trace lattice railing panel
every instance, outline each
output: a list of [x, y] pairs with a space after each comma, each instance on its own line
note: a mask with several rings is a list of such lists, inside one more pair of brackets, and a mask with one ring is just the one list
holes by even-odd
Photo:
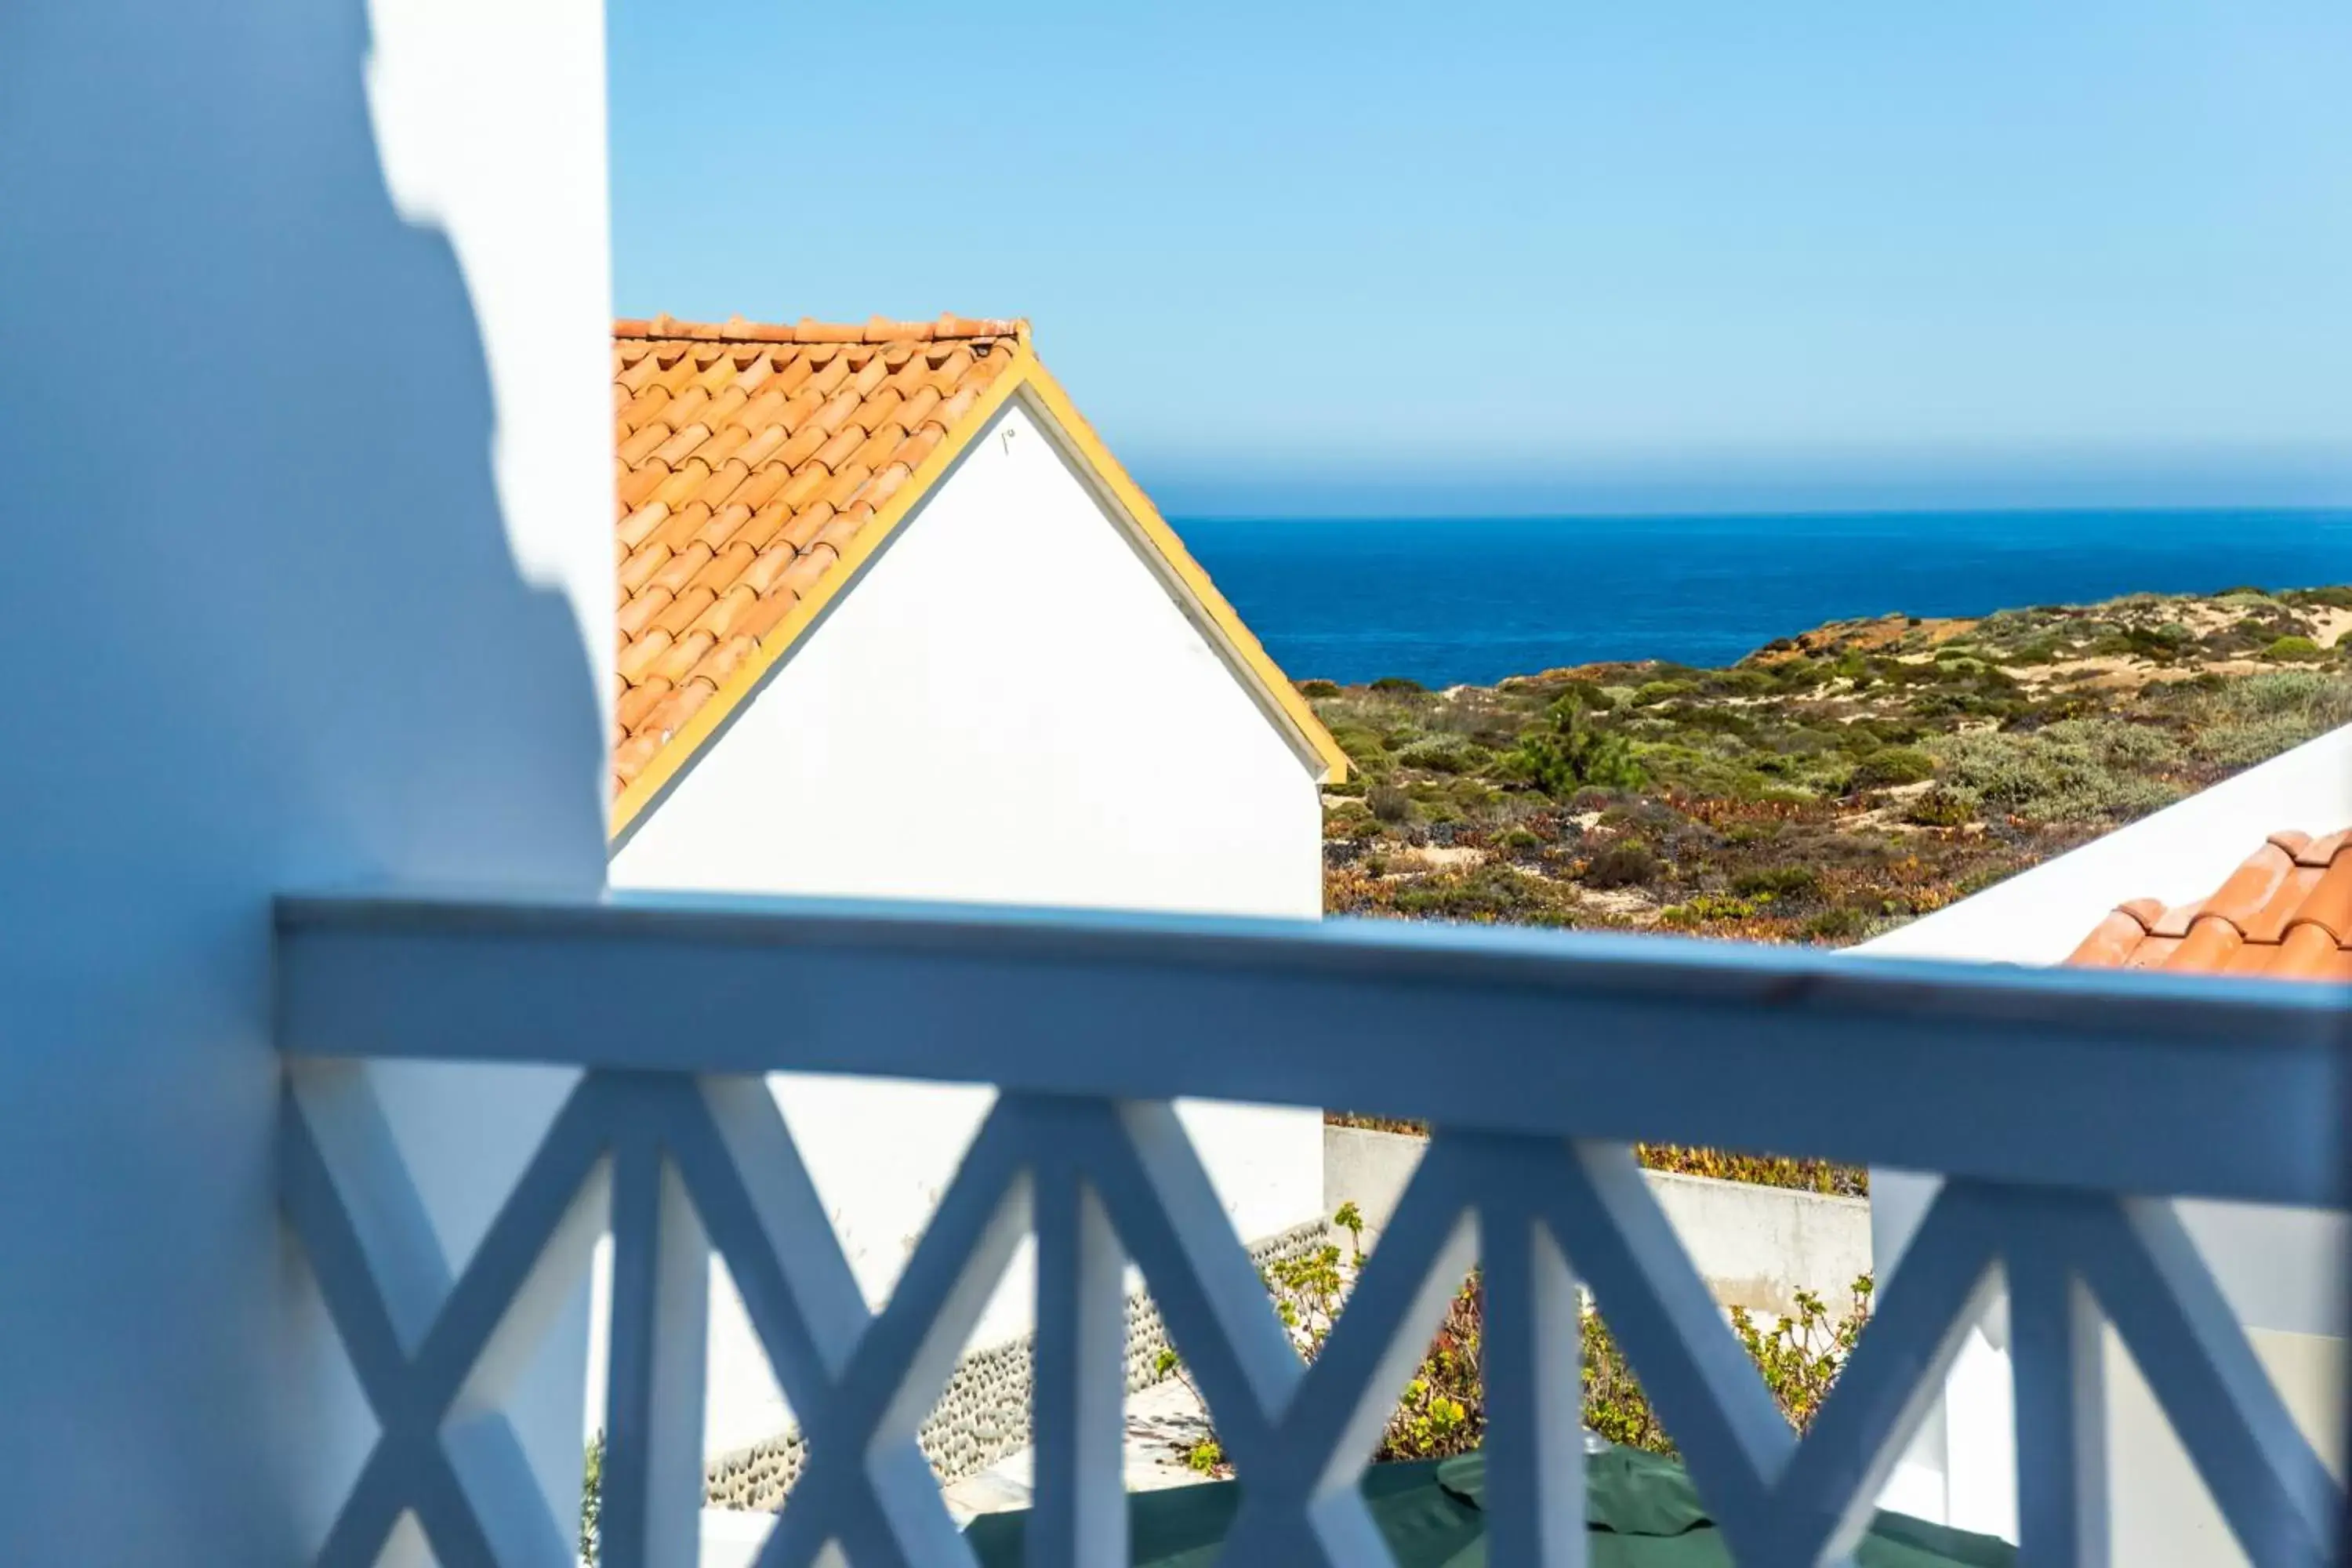
[[[722, 1257], [808, 1443], [808, 1461], [759, 1559], [765, 1568], [843, 1557], [863, 1568], [968, 1563], [915, 1436], [1024, 1234], [1036, 1237], [1034, 1564], [1121, 1562], [1122, 1270], [1139, 1266], [1244, 1483], [1225, 1563], [1339, 1567], [1385, 1560], [1356, 1483], [1395, 1395], [1467, 1268], [1484, 1268], [1491, 1558], [1501, 1564], [1580, 1563], [1580, 1289], [1589, 1288], [1742, 1564], [1811, 1568], [1848, 1551], [1972, 1322], [2006, 1289], [2016, 1390], [2021, 1559], [2032, 1568], [2107, 1563], [2102, 1321], [2117, 1329], [2249, 1559], [2263, 1568], [2325, 1561], [2341, 1493], [2296, 1427], [2164, 1194], [2342, 1207], [2335, 1123], [2346, 1077], [2343, 998], [2321, 990], [1822, 961], [1804, 955], [1499, 933], [716, 902], [648, 909], [364, 899], [290, 901], [280, 909], [279, 1041], [294, 1068], [281, 1152], [284, 1203], [383, 1434], [323, 1542], [320, 1562], [364, 1564], [413, 1517], [446, 1564], [567, 1563], [570, 1534], [536, 1489], [501, 1405], [609, 1225], [614, 1239], [604, 1560], [622, 1568], [695, 1558], [709, 1255]], [[1624, 1149], [1633, 1136], [1949, 1172], [1809, 1436], [1790, 1431]], [[1316, 1363], [1301, 1364], [1169, 1102], [1178, 1095], [1417, 1115], [1440, 1128]], [[1000, 1096], [887, 1301], [870, 1311], [761, 1073], [786, 1069], [994, 1083]], [[584, 1069], [469, 1261], [450, 1268], [353, 1058], [563, 1064]]]
[[[1872, 1500], [1998, 1280], [2007, 1279], [2018, 1382], [2022, 1546], [2027, 1563], [2101, 1560], [2098, 1306], [2122, 1331], [2252, 1563], [2324, 1562], [2336, 1489], [2293, 1423], [2168, 1205], [1950, 1183], [1934, 1204], [1809, 1438], [1797, 1442], [1622, 1146], [1440, 1131], [1316, 1362], [1302, 1365], [1177, 1118], [1167, 1105], [1006, 1095], [990, 1114], [887, 1304], [870, 1313], [774, 1101], [761, 1080], [604, 1071], [583, 1075], [462, 1274], [449, 1280], [357, 1075], [290, 1099], [283, 1142], [285, 1202], [383, 1433], [320, 1553], [321, 1563], [373, 1563], [401, 1514], [413, 1510], [444, 1564], [566, 1563], [570, 1553], [497, 1406], [608, 1222], [614, 1238], [604, 1527], [608, 1564], [692, 1562], [700, 1489], [701, 1385], [709, 1252], [724, 1258], [809, 1444], [809, 1460], [759, 1561], [766, 1568], [819, 1563], [834, 1546], [860, 1566], [969, 1562], [915, 1436], [1024, 1233], [1038, 1236], [1037, 1502], [1030, 1550], [1039, 1563], [1125, 1561], [1121, 1447], [1123, 1266], [1139, 1264], [1246, 1485], [1224, 1561], [1340, 1567], [1388, 1560], [1356, 1485], [1396, 1398], [1467, 1269], [1485, 1269], [1492, 1538], [1496, 1562], [1581, 1563], [1578, 1281], [1591, 1288], [1741, 1563], [1811, 1568], [1849, 1550], [1869, 1521]], [[327, 1139], [348, 1142], [332, 1164], [368, 1172], [364, 1212], [331, 1171]]]

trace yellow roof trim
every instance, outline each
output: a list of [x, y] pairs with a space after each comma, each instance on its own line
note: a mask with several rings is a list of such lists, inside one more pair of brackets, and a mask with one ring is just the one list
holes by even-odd
[[1023, 381], [1061, 429], [1068, 441], [1197, 604], [1270, 704], [1296, 732], [1305, 752], [1322, 763], [1324, 782], [1344, 782], [1349, 775], [1349, 759], [1312, 708], [1218, 590], [1145, 493], [1113, 456], [1052, 374], [1026, 349], [1003, 379]]
[[1016, 392], [1026, 386], [1087, 467], [1199, 607], [1270, 706], [1295, 732], [1304, 753], [1323, 764], [1325, 782], [1343, 782], [1350, 773], [1347, 754], [1160, 514], [1036, 358], [1024, 332], [1017, 341], [1014, 357], [908, 479], [845, 545], [839, 563], [761, 640], [758, 649], [669, 739], [614, 801], [610, 832], [617, 838], [644, 813], [777, 665], [799, 645], [829, 605], [913, 513], [931, 489]]
[[1013, 363], [993, 379], [974, 404], [868, 523], [846, 542], [835, 570], [824, 574], [760, 642], [757, 652], [740, 665], [718, 691], [686, 721], [614, 800], [609, 833], [615, 837], [623, 834], [698, 753], [775, 665], [798, 646], [819, 617], [871, 558], [896, 533], [940, 477], [949, 469], [1013, 394], [1034, 355], [1024, 338], [1017, 343]]

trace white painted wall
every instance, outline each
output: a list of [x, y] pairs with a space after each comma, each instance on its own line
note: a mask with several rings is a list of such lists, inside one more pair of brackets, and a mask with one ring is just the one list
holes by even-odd
[[[1319, 791], [1312, 774], [1065, 454], [1049, 422], [1015, 399], [820, 626], [616, 852], [614, 886], [894, 897], [1318, 918], [1321, 905]], [[871, 1298], [886, 1296], [990, 1100], [986, 1089], [795, 1077], [779, 1080], [779, 1099]], [[1315, 1216], [1321, 1194], [1319, 1117], [1313, 1112], [1187, 1105], [1183, 1113], [1242, 1237], [1252, 1240]], [[720, 1450], [770, 1436], [787, 1419], [730, 1293], [722, 1289], [713, 1331], [709, 1444]], [[1029, 1326], [1028, 1274], [1019, 1262], [978, 1336], [999, 1341]]]
[[[1644, 1180], [1718, 1305], [1782, 1317], [1797, 1315], [1801, 1290], [1819, 1296], [1837, 1317], [1845, 1314], [1854, 1280], [1871, 1272], [1870, 1210], [1865, 1200], [1645, 1169]], [[1370, 1250], [1393, 1214], [1428, 1143], [1423, 1137], [1351, 1127], [1325, 1127], [1323, 1208], [1328, 1215], [1352, 1202], [1364, 1219], [1364, 1245]]]
[[[1865, 944], [1857, 953], [2045, 965], [2063, 962], [2109, 910], [2136, 897], [2179, 903], [2208, 895], [2273, 831], [2332, 832], [2352, 825], [2352, 727], [2332, 732], [2116, 832]], [[2352, 1233], [2342, 1215], [2202, 1201], [2176, 1207], [2288, 1402], [2332, 1463], [2340, 1463], [2345, 1293], [2340, 1269]], [[2015, 1538], [2014, 1454], [2005, 1333], [1999, 1315], [1974, 1333], [1947, 1381], [1945, 1401], [1899, 1468], [1884, 1500], [1887, 1507]], [[2117, 1561], [2204, 1565], [2242, 1562], [2202, 1487], [2180, 1485], [2189, 1463], [2144, 1391], [2110, 1378]], [[1892, 1268], [1939, 1184], [1931, 1174], [1873, 1170], [1873, 1241], [1882, 1277]], [[2133, 1541], [2155, 1554], [2141, 1556], [2125, 1548]]]
[[[13, 914], [0, 949], [0, 1248], [1, 1555], [13, 1564], [294, 1561], [323, 1522], [367, 1437], [353, 1392], [276, 1216], [269, 1148], [279, 1080], [268, 1037], [268, 899], [276, 889], [397, 879], [595, 888], [602, 875], [610, 589], [609, 495], [602, 48], [597, 10], [539, 0], [376, 5], [383, 68], [368, 98], [372, 16], [357, 0], [206, 6], [92, 0], [0, 19], [0, 531], [21, 553], [0, 581], [0, 635], [16, 671], [14, 764], [0, 773], [0, 878]], [[453, 1248], [477, 1234], [559, 1084], [546, 1075], [408, 1072], [385, 1086], [404, 1143], [434, 1152], [427, 1197]], [[518, 1409], [559, 1519], [576, 1506], [578, 1363], [556, 1356]], [[404, 220], [385, 184], [389, 157], [412, 210], [443, 214], [449, 235]]]

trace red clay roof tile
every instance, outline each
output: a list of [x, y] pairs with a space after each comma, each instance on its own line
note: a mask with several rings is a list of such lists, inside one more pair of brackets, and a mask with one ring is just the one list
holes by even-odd
[[2299, 833], [2275, 833], [2209, 898], [2167, 910], [2149, 899], [2134, 900], [2105, 917], [2066, 961], [2073, 964], [2352, 983], [2352, 830], [2313, 838]]
[[944, 317], [920, 323], [876, 319], [861, 324], [683, 323], [666, 317], [614, 321], [613, 350], [621, 687], [613, 772], [615, 790], [644, 771], [681, 723], [711, 698], [804, 595], [818, 590], [855, 539], [1013, 359], [1025, 322]]

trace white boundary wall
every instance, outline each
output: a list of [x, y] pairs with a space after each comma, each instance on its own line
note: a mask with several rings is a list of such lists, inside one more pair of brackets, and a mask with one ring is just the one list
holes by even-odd
[[[1719, 1304], [1781, 1316], [1793, 1315], [1800, 1289], [1819, 1295], [1835, 1316], [1843, 1314], [1854, 1279], [1871, 1271], [1870, 1210], [1866, 1200], [1645, 1170], [1644, 1177]], [[1364, 1215], [1366, 1247], [1376, 1241], [1427, 1144], [1422, 1137], [1358, 1128], [1325, 1127], [1324, 1204], [1328, 1214], [1352, 1201]]]
[[[615, 887], [841, 895], [1315, 918], [1322, 908], [1320, 790], [1308, 768], [1162, 581], [1138, 541], [1073, 467], [1045, 418], [1018, 398], [1003, 410], [828, 616], [628, 836], [611, 865]], [[992, 1096], [985, 1089], [799, 1077], [777, 1079], [779, 1100], [869, 1297], [887, 1295]], [[1266, 1237], [1315, 1217], [1322, 1186], [1319, 1117], [1302, 1111], [1192, 1105], [1185, 1117], [1241, 1238]], [[706, 1441], [715, 1454], [775, 1436], [790, 1417], [730, 1289], [716, 1293]], [[975, 1336], [994, 1344], [1030, 1328], [1030, 1270], [1019, 1263]]]
[[[2352, 727], [2337, 731], [1855, 950], [1862, 956], [1967, 959], [2032, 965], [2061, 963], [2108, 910], [2135, 897], [2179, 903], [2208, 895], [2273, 831], [2332, 832], [2352, 824]], [[2186, 1200], [2176, 1206], [2289, 1405], [2323, 1457], [2341, 1465], [2345, 1293], [2338, 1269], [2352, 1237], [2343, 1215]], [[2015, 1539], [2016, 1501], [2007, 1334], [1998, 1311], [1970, 1340], [1947, 1382], [1945, 1400], [1890, 1481], [1885, 1503], [1910, 1513]], [[2111, 1333], [2109, 1382], [2116, 1562], [2204, 1566], [2242, 1562], [2218, 1513]], [[1937, 1185], [1934, 1177], [1890, 1170], [1873, 1171], [1874, 1243], [1889, 1272]]]

